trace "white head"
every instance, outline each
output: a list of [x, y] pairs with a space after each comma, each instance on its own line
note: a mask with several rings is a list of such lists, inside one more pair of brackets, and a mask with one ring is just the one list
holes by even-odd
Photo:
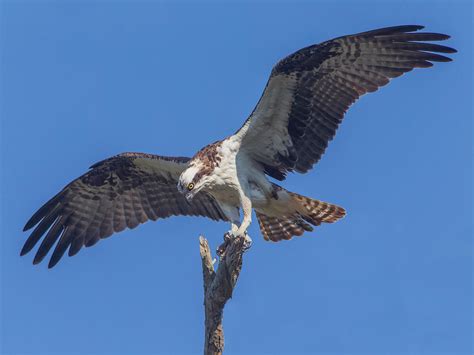
[[205, 167], [200, 161], [193, 163], [180, 175], [177, 187], [179, 192], [185, 195], [186, 199], [189, 201], [202, 189], [205, 187], [209, 177], [205, 173]]
[[178, 190], [185, 195], [187, 200], [191, 200], [199, 191], [207, 187], [213, 180], [213, 171], [217, 165], [218, 166], [221, 159], [219, 155], [219, 148], [223, 142], [218, 141], [207, 146], [198, 151], [189, 163], [188, 168], [180, 175], [178, 183]]

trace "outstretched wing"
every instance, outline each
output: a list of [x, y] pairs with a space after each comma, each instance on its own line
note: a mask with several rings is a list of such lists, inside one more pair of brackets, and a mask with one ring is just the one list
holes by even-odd
[[196, 195], [192, 202], [188, 202], [177, 190], [178, 176], [186, 169], [189, 158], [168, 157], [139, 153], [123, 153], [93, 165], [90, 171], [73, 181], [38, 210], [25, 225], [24, 230], [28, 230], [37, 225], [24, 245], [20, 255], [28, 253], [44, 235], [44, 237], [32, 263], [40, 263], [52, 247], [57, 242], [48, 266], [53, 267], [61, 258], [69, 247], [69, 256], [75, 255], [84, 246], [88, 247], [109, 236], [126, 228], [134, 228], [150, 219], [155, 220], [175, 215], [205, 216], [215, 220], [227, 220], [218, 205], [210, 195], [203, 193]]
[[274, 68], [261, 98], [253, 112], [238, 132], [242, 137], [242, 148], [265, 168], [265, 173], [282, 181], [290, 170], [305, 174], [320, 159], [342, 120], [347, 109], [363, 94], [374, 91], [387, 84], [389, 80], [413, 69], [431, 67], [433, 62], [446, 62], [452, 59], [432, 52], [455, 53], [454, 49], [436, 44], [419, 42], [446, 40], [450, 36], [434, 33], [414, 33], [424, 26], [408, 25], [380, 29], [341, 37], [302, 49], [278, 62]]

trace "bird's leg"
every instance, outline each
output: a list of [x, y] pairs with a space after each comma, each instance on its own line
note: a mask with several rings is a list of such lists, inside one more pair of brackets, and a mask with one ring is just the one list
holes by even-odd
[[240, 221], [233, 221], [235, 222], [231, 222], [231, 230], [227, 233], [231, 235], [236, 235], [236, 234], [238, 230], [240, 225]]
[[241, 206], [243, 213], [243, 220], [244, 221], [240, 222], [240, 216], [238, 207], [233, 207], [226, 205], [221, 206], [221, 207], [228, 218], [231, 222], [231, 230], [224, 234], [224, 242], [218, 247], [216, 251], [217, 254], [221, 259], [224, 255], [226, 249], [231, 241], [231, 237], [232, 238], [240, 236], [244, 237], [244, 243], [243, 250], [245, 251], [249, 249], [252, 243], [252, 239], [248, 235], [246, 231], [251, 223], [252, 209], [252, 204], [250, 199], [246, 195], [242, 194], [241, 198]]
[[231, 228], [224, 236], [224, 241], [226, 237], [227, 236], [225, 235], [230, 236], [236, 235], [235, 234], [238, 229], [240, 225], [240, 214], [239, 209], [237, 206], [227, 205], [229, 204], [220, 204], [220, 206], [223, 212], [227, 218], [230, 222], [231, 226]]
[[240, 216], [238, 207], [228, 206], [222, 206], [223, 211], [225, 212], [228, 218], [231, 222], [231, 229], [224, 234], [224, 242], [217, 248], [216, 252], [219, 257], [222, 258], [228, 245], [238, 229], [240, 224]]
[[240, 198], [241, 202], [241, 206], [243, 213], [243, 219], [239, 227], [235, 233], [233, 235], [238, 236], [245, 235], [247, 229], [250, 225], [252, 220], [252, 203], [249, 197], [242, 193], [241, 197]]
[[248, 250], [252, 244], [252, 240], [248, 234], [247, 235], [247, 230], [251, 223], [252, 219], [252, 203], [249, 197], [242, 193], [241, 198], [241, 206], [243, 213], [243, 219], [238, 229], [234, 234], [236, 236], [243, 236], [245, 240], [244, 241], [244, 251]]

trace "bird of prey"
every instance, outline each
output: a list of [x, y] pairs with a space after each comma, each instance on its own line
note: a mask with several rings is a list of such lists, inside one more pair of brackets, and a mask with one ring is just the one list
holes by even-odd
[[122, 153], [92, 165], [88, 172], [71, 182], [37, 211], [24, 226], [25, 231], [36, 226], [21, 250], [21, 255], [26, 254], [43, 238], [34, 258], [34, 265], [40, 262], [55, 245], [48, 267], [54, 267], [67, 249], [70, 256], [75, 255], [84, 246], [88, 247], [109, 236], [126, 228], [134, 228], [148, 220], [156, 220], [176, 215], [201, 216], [230, 222], [230, 236], [245, 236], [254, 210], [264, 239], [275, 242], [301, 235], [322, 223], [332, 223], [345, 216], [345, 210], [341, 207], [291, 192], [271, 181], [268, 177], [281, 181], [291, 172], [306, 173], [318, 162], [332, 139], [348, 108], [363, 94], [374, 91], [412, 69], [432, 67], [432, 62], [448, 62], [452, 59], [437, 53], [455, 53], [456, 49], [429, 42], [446, 40], [450, 36], [438, 33], [418, 32], [423, 26], [405, 25], [378, 29], [340, 37], [301, 49], [278, 62], [273, 68], [263, 93], [255, 108], [243, 125], [235, 134], [204, 147], [191, 158], [162, 156], [142, 153]]

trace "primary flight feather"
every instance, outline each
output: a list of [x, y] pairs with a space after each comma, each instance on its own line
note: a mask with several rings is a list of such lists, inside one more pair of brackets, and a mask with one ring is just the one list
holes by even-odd
[[48, 267], [55, 266], [67, 250], [69, 255], [74, 255], [84, 246], [92, 246], [100, 240], [128, 228], [134, 228], [144, 222], [176, 215], [202, 216], [231, 223], [230, 235], [245, 235], [254, 209], [265, 240], [278, 241], [300, 235], [318, 225], [337, 221], [345, 215], [345, 210], [341, 207], [306, 197], [286, 190], [268, 180], [268, 176], [283, 181], [288, 172], [306, 173], [318, 162], [341, 122], [347, 109], [363, 94], [374, 91], [396, 77], [415, 68], [426, 68], [432, 66], [432, 62], [448, 62], [452, 59], [437, 53], [456, 53], [452, 48], [428, 42], [446, 40], [449, 36], [437, 33], [419, 32], [424, 26], [408, 25], [385, 28], [341, 37], [302, 49], [279, 61], [273, 69], [264, 91], [254, 110], [239, 130], [233, 135], [203, 148], [193, 158], [167, 157], [142, 153], [124, 153], [94, 164], [89, 171], [69, 184], [35, 213], [26, 224], [24, 230], [35, 228], [25, 243], [20, 255], [28, 253], [43, 238], [34, 258], [34, 264], [40, 263], [55, 245]]

